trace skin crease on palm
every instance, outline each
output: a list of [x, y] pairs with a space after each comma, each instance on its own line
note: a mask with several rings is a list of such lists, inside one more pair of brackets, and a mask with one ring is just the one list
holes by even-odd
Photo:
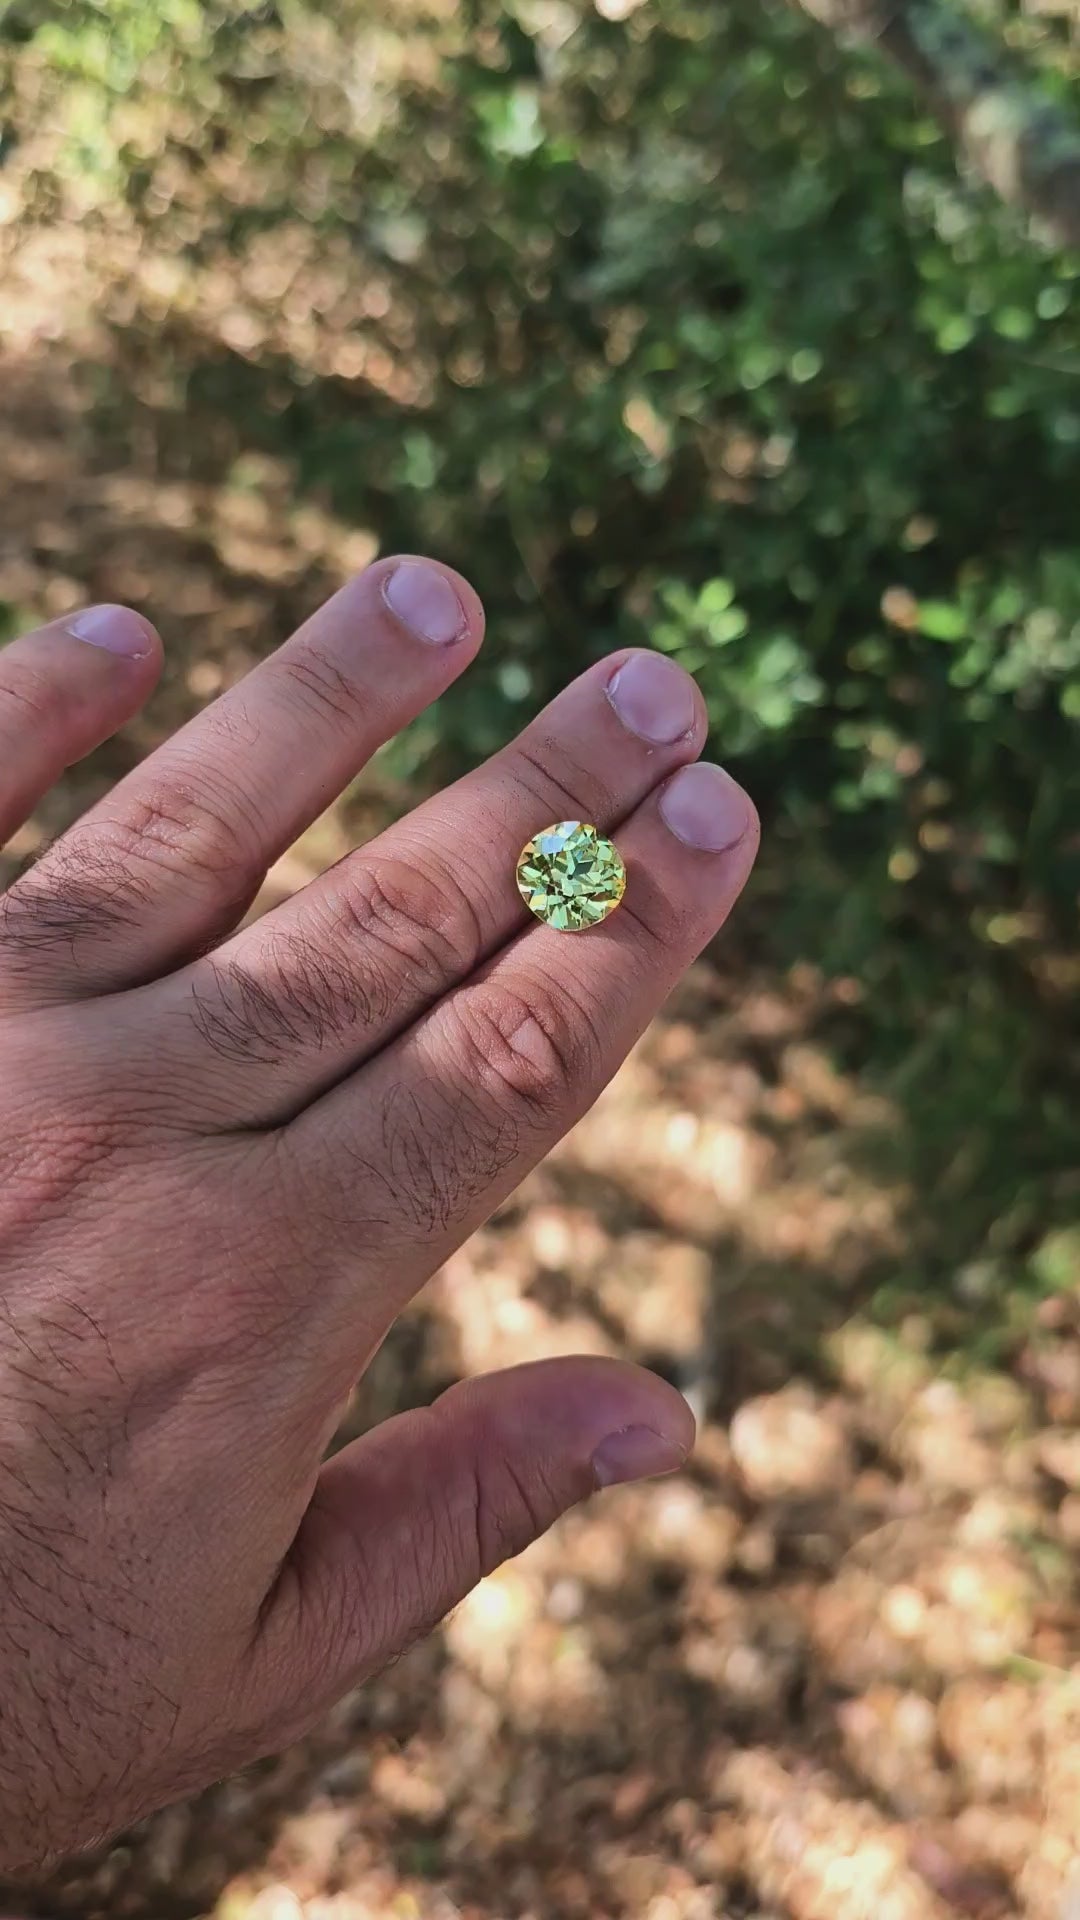
[[[27, 1871], [295, 1739], [343, 1693], [426, 1632], [485, 1574], [602, 1486], [678, 1469], [693, 1442], [692, 1415], [671, 1386], [631, 1365], [595, 1358], [549, 1360], [455, 1386], [432, 1406], [400, 1415], [322, 1462], [345, 1400], [401, 1308], [593, 1101], [689, 962], [722, 925], [752, 866], [758, 831], [752, 804], [722, 770], [697, 763], [707, 727], [697, 688], [670, 660], [624, 651], [592, 666], [500, 753], [254, 923], [236, 931], [269, 866], [383, 743], [455, 680], [479, 649], [484, 618], [473, 590], [447, 567], [405, 556], [379, 561], [332, 598], [283, 648], [151, 755], [0, 897], [0, 1871]], [[136, 612], [99, 606], [25, 636], [0, 653], [0, 842], [58, 776], [139, 709], [158, 679], [161, 643]], [[629, 870], [625, 903], [600, 928], [567, 936], [530, 920], [514, 885], [515, 857], [533, 831], [567, 817], [613, 830]]]

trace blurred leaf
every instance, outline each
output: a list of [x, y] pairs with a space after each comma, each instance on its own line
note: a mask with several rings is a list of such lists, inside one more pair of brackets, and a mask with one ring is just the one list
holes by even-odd
[[958, 606], [948, 602], [931, 600], [920, 603], [918, 616], [920, 630], [931, 638], [948, 641], [961, 639], [967, 630], [967, 622], [963, 610]]

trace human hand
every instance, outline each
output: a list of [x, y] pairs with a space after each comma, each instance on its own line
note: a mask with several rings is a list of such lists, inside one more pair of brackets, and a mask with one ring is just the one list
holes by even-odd
[[[698, 690], [670, 660], [625, 651], [586, 671], [506, 749], [250, 926], [234, 931], [269, 865], [385, 741], [452, 682], [479, 647], [483, 617], [474, 593], [450, 570], [409, 558], [380, 561], [333, 598], [282, 649], [150, 756], [0, 898], [0, 1869], [25, 1871], [295, 1738], [342, 1692], [427, 1630], [486, 1573], [599, 1486], [675, 1469], [692, 1445], [693, 1420], [680, 1396], [649, 1373], [601, 1358], [548, 1361], [461, 1384], [430, 1406], [395, 1418], [321, 1463], [346, 1398], [402, 1307], [595, 1098], [686, 965], [722, 923], [751, 869], [758, 828], [748, 799], [720, 770], [693, 766], [706, 726]], [[160, 642], [137, 614], [111, 607], [41, 629], [0, 653], [0, 843], [63, 769], [137, 710], [158, 677]], [[621, 910], [581, 938], [529, 923], [514, 884], [515, 856], [532, 831], [567, 816], [615, 827], [630, 879]]]

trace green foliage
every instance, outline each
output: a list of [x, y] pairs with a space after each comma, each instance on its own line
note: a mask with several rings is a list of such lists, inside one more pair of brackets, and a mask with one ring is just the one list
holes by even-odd
[[[147, 256], [170, 263], [169, 293], [122, 303], [125, 354], [173, 380], [173, 460], [197, 467], [258, 446], [290, 458], [299, 484], [394, 547], [438, 552], [470, 574], [490, 610], [485, 661], [404, 751], [452, 764], [483, 755], [587, 660], [624, 641], [657, 644], [695, 672], [710, 706], [716, 746], [760, 798], [776, 850], [769, 936], [782, 947], [857, 973], [869, 989], [874, 1045], [883, 1060], [922, 1059], [935, 1094], [966, 1025], [984, 1036], [966, 1055], [963, 1126], [1007, 1083], [1015, 1116], [1055, 1048], [1014, 1046], [1044, 988], [1080, 878], [1075, 721], [1080, 715], [1080, 560], [1076, 548], [1076, 471], [1080, 432], [1080, 259], [1041, 251], [990, 197], [959, 181], [942, 136], [875, 60], [845, 56], [780, 0], [654, 0], [613, 20], [579, 0], [472, 0], [460, 9], [402, 7], [390, 21], [367, 0], [72, 2], [10, 8], [0, 29], [25, 63], [30, 49], [63, 137], [38, 182], [43, 216], [71, 194], [106, 233], [119, 218], [139, 223]], [[230, 317], [212, 322], [202, 290], [227, 261], [236, 283]], [[1068, 49], [1050, 40], [1036, 49], [1060, 92]]]

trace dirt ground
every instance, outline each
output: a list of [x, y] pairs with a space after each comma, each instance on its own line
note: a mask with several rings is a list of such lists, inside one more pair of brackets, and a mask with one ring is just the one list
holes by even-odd
[[[867, 1143], [887, 1143], [899, 1121], [882, 1095], [833, 1066], [827, 1035], [857, 991], [804, 964], [781, 974], [755, 956], [758, 898], [718, 953], [701, 963], [592, 1114], [428, 1288], [357, 1391], [350, 1432], [429, 1396], [463, 1373], [566, 1350], [626, 1353], [657, 1366], [686, 1390], [702, 1419], [699, 1453], [681, 1479], [598, 1499], [485, 1584], [434, 1634], [285, 1755], [164, 1814], [37, 1887], [6, 1889], [9, 1914], [147, 1920], [786, 1920], [1076, 1920], [1080, 1913], [1080, 1624], [1074, 1567], [1080, 1543], [1080, 1298], [1063, 1283], [987, 1364], [957, 1363], [947, 1335], [979, 1297], [980, 1270], [965, 1266], [933, 1314], [915, 1304], [885, 1324], [870, 1306], [880, 1278], [903, 1265], [918, 1197]], [[134, 600], [163, 627], [172, 663], [163, 692], [123, 740], [74, 773], [9, 851], [8, 872], [179, 720], [241, 672], [369, 551], [365, 536], [291, 500], [286, 471], [249, 462], [243, 487], [159, 480], [153, 444], [120, 458], [92, 423], [62, 301], [43, 300], [47, 261], [6, 308], [0, 363], [0, 599], [41, 618], [88, 598]], [[262, 905], [278, 900], [358, 839], [400, 798], [375, 781], [335, 806], [271, 874]]]

